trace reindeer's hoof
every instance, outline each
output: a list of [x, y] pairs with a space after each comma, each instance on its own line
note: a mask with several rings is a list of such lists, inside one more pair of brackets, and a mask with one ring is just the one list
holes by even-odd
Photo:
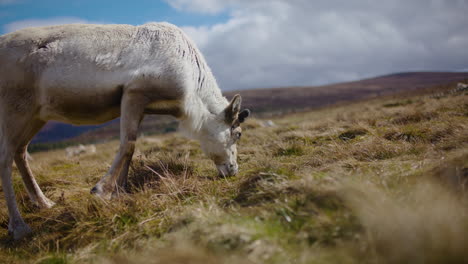
[[13, 237], [14, 240], [20, 240], [28, 236], [32, 233], [32, 231], [28, 225], [23, 222], [24, 223], [14, 226], [16, 227], [10, 228], [9, 229], [9, 235]]
[[91, 194], [97, 194], [101, 192], [102, 192], [101, 188], [97, 186], [94, 186], [90, 191]]
[[38, 202], [37, 204], [41, 209], [45, 209], [52, 208], [55, 204], [56, 203], [51, 200], [45, 197], [44, 198], [41, 202]]
[[112, 192], [107, 192], [103, 190], [102, 186], [98, 185], [96, 185], [91, 189], [90, 193], [99, 197], [106, 200], [110, 200], [112, 197]]

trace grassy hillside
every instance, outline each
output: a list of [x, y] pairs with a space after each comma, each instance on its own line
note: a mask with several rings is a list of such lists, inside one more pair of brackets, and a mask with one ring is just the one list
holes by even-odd
[[13, 242], [7, 235], [7, 215], [4, 200], [0, 200], [0, 260], [9, 263], [294, 263], [466, 263], [468, 259], [468, 197], [468, 96], [467, 92], [436, 98], [419, 95], [411, 97], [380, 99], [274, 118], [275, 127], [262, 127], [256, 119], [247, 121], [239, 149], [240, 175], [229, 178], [217, 178], [214, 166], [202, 154], [198, 145], [175, 134], [139, 139], [131, 170], [128, 193], [111, 201], [100, 200], [89, 194], [89, 190], [107, 170], [118, 147], [117, 141], [97, 145], [97, 153], [69, 159], [65, 157], [63, 150], [33, 154], [32, 168], [47, 196], [58, 204], [52, 209], [39, 210], [30, 204], [16, 169], [14, 175], [19, 204], [26, 220], [36, 233], [25, 241]]

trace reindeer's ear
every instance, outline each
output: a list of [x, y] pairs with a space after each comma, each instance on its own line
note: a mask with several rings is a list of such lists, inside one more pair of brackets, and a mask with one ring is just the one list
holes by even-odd
[[238, 117], [240, 111], [241, 105], [241, 96], [238, 94], [236, 94], [231, 101], [224, 111], [225, 113], [225, 121], [229, 124], [231, 125]]
[[238, 116], [239, 122], [242, 123], [244, 122], [246, 118], [250, 116], [251, 112], [249, 109], [245, 109], [241, 111]]

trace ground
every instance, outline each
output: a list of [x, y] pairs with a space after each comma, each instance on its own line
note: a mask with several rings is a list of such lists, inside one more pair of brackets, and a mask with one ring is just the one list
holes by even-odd
[[145, 137], [138, 141], [126, 192], [111, 201], [100, 200], [88, 192], [108, 169], [118, 147], [117, 140], [97, 145], [97, 153], [67, 158], [64, 150], [34, 153], [31, 167], [46, 195], [56, 202], [56, 207], [40, 210], [31, 204], [15, 168], [13, 178], [18, 201], [25, 220], [34, 229], [34, 235], [24, 240], [15, 242], [7, 234], [8, 217], [4, 200], [0, 200], [0, 262], [11, 263], [313, 263], [466, 263], [468, 259], [468, 199], [465, 191], [468, 186], [468, 113], [467, 92], [437, 97], [422, 94], [378, 99], [287, 115], [273, 119], [275, 126], [263, 127], [261, 120], [252, 118], [244, 126], [243, 137], [238, 145], [240, 174], [229, 178], [218, 177], [210, 160], [203, 156], [198, 144], [175, 134]]

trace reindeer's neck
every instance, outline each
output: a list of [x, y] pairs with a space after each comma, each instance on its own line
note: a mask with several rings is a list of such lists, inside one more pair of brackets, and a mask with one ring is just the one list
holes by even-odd
[[185, 118], [181, 125], [185, 125], [186, 129], [190, 131], [190, 133], [197, 133], [207, 122], [209, 120], [220, 114], [228, 104], [228, 101], [223, 96], [212, 73], [203, 56], [191, 41], [186, 37], [187, 50], [187, 54], [190, 54], [189, 58], [192, 66], [192, 75], [191, 86], [187, 92], [184, 105]]
[[207, 76], [202, 88], [196, 91], [198, 95], [205, 108], [207, 109], [209, 113], [214, 114], [218, 114], [225, 109], [228, 104], [228, 102], [221, 92], [219, 88], [215, 79], [210, 72]]
[[198, 82], [198, 86], [187, 94], [184, 107], [185, 117], [181, 124], [182, 129], [190, 134], [195, 134], [199, 132], [209, 119], [215, 118], [217, 116], [227, 107], [228, 103], [227, 99], [222, 94], [218, 86], [214, 77], [209, 70], [201, 76], [202, 82]]

